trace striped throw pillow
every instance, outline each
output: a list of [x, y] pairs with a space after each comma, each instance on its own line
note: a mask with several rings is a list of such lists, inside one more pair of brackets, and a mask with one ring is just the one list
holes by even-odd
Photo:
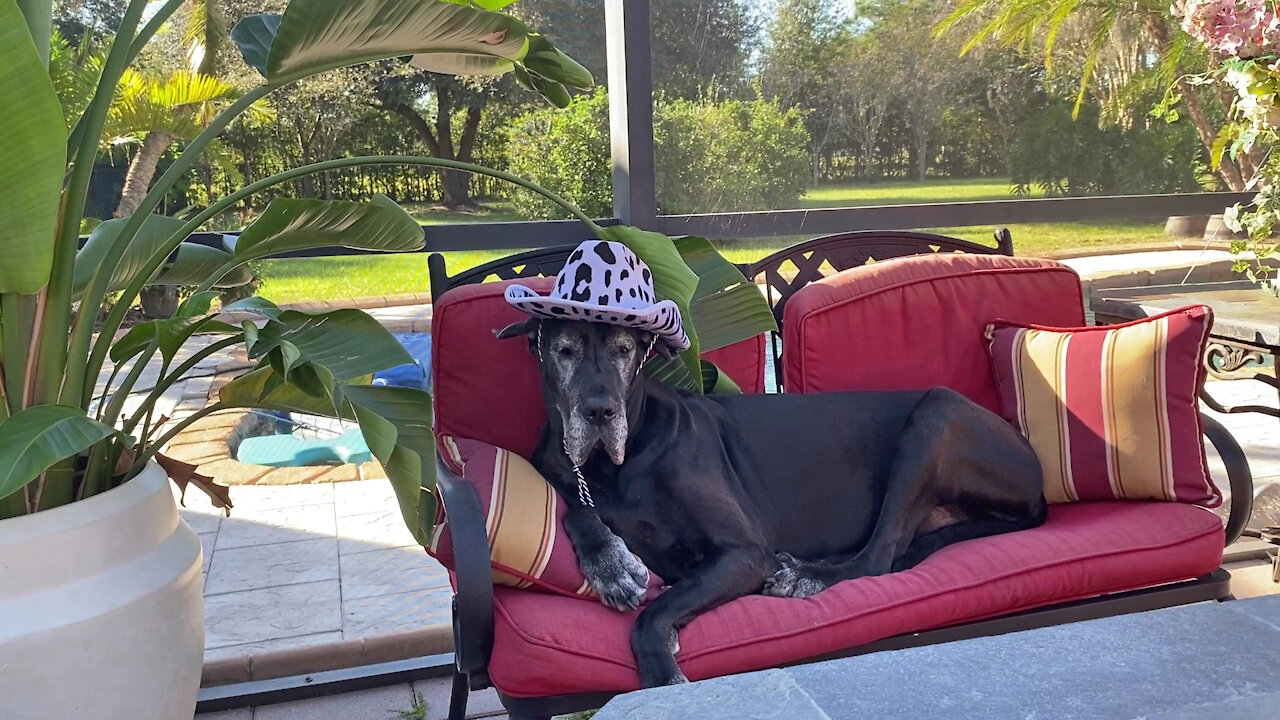
[[[596, 594], [588, 585], [578, 566], [575, 552], [562, 525], [566, 509], [564, 502], [533, 466], [519, 455], [479, 441], [442, 435], [438, 443], [441, 456], [452, 471], [475, 486], [484, 513], [494, 584], [534, 589], [565, 595], [594, 598]], [[441, 509], [427, 552], [452, 571], [454, 565], [453, 545], [446, 507]], [[649, 599], [661, 589], [662, 581], [650, 572]]]
[[1067, 329], [1020, 325], [997, 320], [986, 329], [1003, 416], [1024, 432], [1042, 463], [1046, 498], [1050, 503], [1116, 499], [1177, 501], [1216, 507], [1222, 500], [1208, 473], [1199, 419], [1198, 394], [1205, 377], [1201, 360], [1213, 318], [1209, 307], [1193, 306], [1122, 325]]

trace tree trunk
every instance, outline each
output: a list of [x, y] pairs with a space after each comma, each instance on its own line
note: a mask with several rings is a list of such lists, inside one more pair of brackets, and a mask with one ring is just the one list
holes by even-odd
[[155, 131], [146, 134], [140, 148], [131, 161], [127, 173], [120, 201], [115, 212], [115, 217], [123, 217], [131, 215], [137, 210], [145, 197], [152, 179], [160, 161], [173, 139], [169, 134]]
[[[1212, 148], [1217, 135], [1217, 130], [1210, 121], [1195, 87], [1189, 84], [1178, 68], [1179, 77], [1176, 84], [1200, 140], [1207, 151], [1212, 152]], [[1146, 20], [1146, 28], [1162, 55], [1168, 51], [1172, 41], [1169, 27], [1163, 16], [1155, 13], [1148, 13]], [[1218, 173], [1232, 191], [1241, 191], [1245, 190], [1245, 182], [1238, 167], [1229, 158], [1224, 156], [1219, 164]]]
[[915, 137], [918, 180], [922, 182], [926, 180], [928, 163], [928, 134], [923, 132], [916, 132]]

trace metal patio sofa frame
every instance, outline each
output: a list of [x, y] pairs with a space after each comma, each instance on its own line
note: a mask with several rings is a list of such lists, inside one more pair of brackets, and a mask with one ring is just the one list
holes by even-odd
[[[455, 662], [449, 720], [463, 720], [469, 692], [490, 687], [488, 669], [494, 634], [493, 587], [483, 509], [475, 489], [437, 459], [437, 488], [450, 516], [454, 547], [456, 587], [452, 608]], [[740, 266], [747, 278], [762, 277], [780, 327], [785, 303], [797, 290], [821, 277], [826, 266], [839, 271], [875, 260], [934, 252], [968, 252], [1013, 254], [1013, 245], [1007, 229], [996, 232], [996, 248], [938, 235], [892, 231], [865, 231], [825, 236], [794, 245], [751, 264]], [[893, 637], [802, 661], [806, 663], [842, 657], [981, 637], [1211, 600], [1230, 600], [1230, 575], [1223, 567], [1196, 579], [1054, 605], [985, 620]], [[449, 277], [443, 256], [434, 253], [428, 258], [433, 302], [450, 288], [490, 280], [556, 275], [575, 246], [567, 245], [514, 254]], [[1242, 449], [1223, 425], [1202, 414], [1203, 432], [1227, 468], [1231, 492], [1225, 544], [1230, 545], [1240, 537], [1253, 508], [1252, 476]], [[512, 720], [533, 720], [600, 707], [617, 693], [607, 692], [540, 697], [513, 697], [498, 693]], [[780, 349], [776, 334], [770, 341], [776, 376], [781, 390]], [[795, 272], [782, 271], [789, 262]]]

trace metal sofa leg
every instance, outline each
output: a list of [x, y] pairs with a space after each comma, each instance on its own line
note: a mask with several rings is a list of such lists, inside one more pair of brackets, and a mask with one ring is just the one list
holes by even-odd
[[454, 671], [448, 718], [450, 720], [465, 720], [469, 690], [469, 679], [467, 675], [459, 671]]

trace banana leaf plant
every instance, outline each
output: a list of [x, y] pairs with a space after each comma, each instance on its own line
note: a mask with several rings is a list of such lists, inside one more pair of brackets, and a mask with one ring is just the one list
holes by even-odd
[[[500, 9], [512, 0], [482, 0], [471, 5], [433, 0], [292, 0], [282, 14], [251, 15], [233, 27], [231, 38], [262, 80], [203, 125], [168, 169], [153, 182], [131, 216], [103, 222], [82, 245], [78, 236], [94, 162], [117, 89], [136, 56], [185, 0], [130, 0], [86, 109], [66, 122], [49, 77], [51, 0], [0, 0], [0, 137], [0, 192], [7, 213], [0, 227], [0, 520], [50, 509], [101, 493], [130, 480], [154, 458], [180, 487], [194, 482], [229, 509], [227, 489], [159, 453], [176, 434], [204, 416], [229, 408], [263, 408], [322, 414], [357, 421], [373, 454], [386, 470], [408, 527], [421, 542], [428, 539], [435, 514], [431, 397], [421, 390], [370, 385], [371, 374], [411, 360], [387, 329], [360, 311], [346, 309], [308, 315], [253, 298], [219, 309], [214, 289], [246, 282], [246, 263], [292, 251], [339, 246], [383, 253], [422, 250], [424, 229], [387, 197], [362, 202], [274, 199], [234, 242], [217, 249], [187, 241], [204, 224], [253, 194], [299, 177], [346, 167], [384, 165], [458, 170], [494, 176], [542, 194], [567, 208], [596, 236], [626, 243], [652, 267], [659, 295], [680, 305], [694, 346], [677, 360], [652, 363], [649, 373], [690, 389], [732, 391], [732, 383], [697, 358], [700, 354], [773, 328], [773, 319], [757, 289], [703, 239], [669, 237], [628, 227], [600, 227], [565, 199], [508, 173], [459, 162], [415, 156], [354, 156], [307, 165], [254, 181], [186, 220], [154, 214], [162, 198], [231, 122], [276, 89], [319, 72], [396, 57], [434, 72], [475, 75], [513, 72], [519, 82], [560, 107], [570, 102], [569, 90], [590, 88], [592, 76], [544, 37]], [[257, 365], [223, 387], [216, 401], [180, 421], [156, 417], [157, 400], [207, 357], [240, 344]], [[161, 284], [195, 287], [174, 317], [137, 324], [122, 332], [126, 312], [144, 286]], [[225, 310], [244, 310], [259, 319], [234, 326], [217, 318]], [[159, 377], [150, 390], [134, 392], [146, 368], [159, 366]], [[108, 293], [120, 295], [99, 325], [100, 312]], [[184, 356], [181, 349], [194, 341], [200, 346]]]

